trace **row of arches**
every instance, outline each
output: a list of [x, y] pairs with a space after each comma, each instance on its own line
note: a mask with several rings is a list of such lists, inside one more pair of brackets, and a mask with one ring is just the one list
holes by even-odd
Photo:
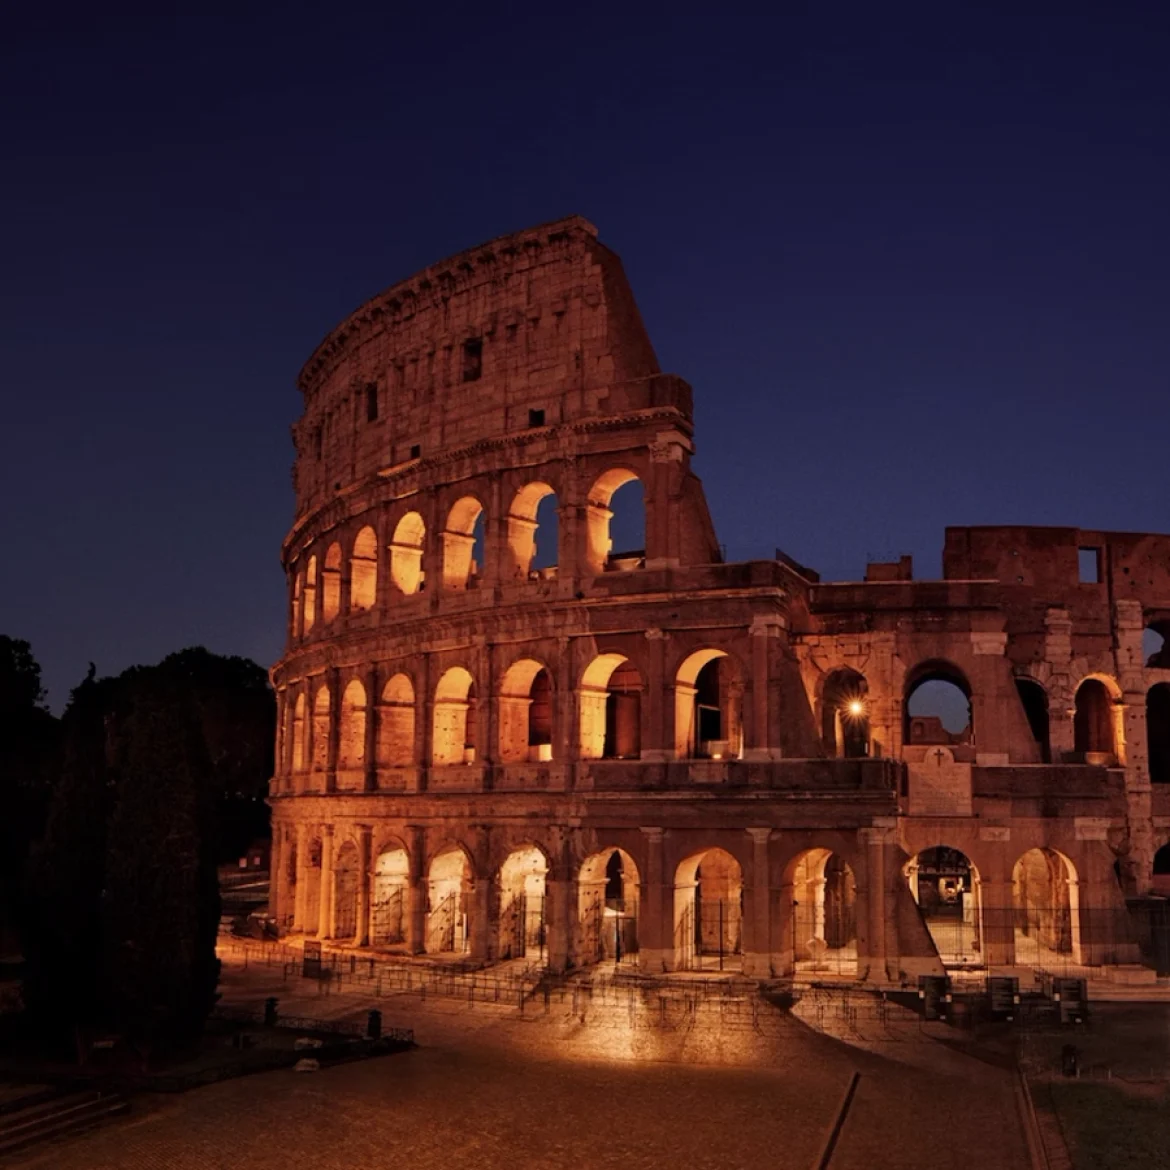
[[[439, 848], [414, 883], [406, 845], [391, 838], [377, 852], [367, 874], [362, 874], [358, 848], [351, 839], [341, 845], [329, 873], [323, 872], [321, 839], [311, 839], [300, 866], [294, 852], [290, 862], [301, 929], [383, 949], [411, 949], [454, 958], [470, 953], [477, 915], [486, 914], [487, 951], [493, 959], [545, 960], [549, 943], [550, 860], [539, 846], [525, 843], [510, 851], [489, 881], [489, 898], [481, 898], [470, 854], [458, 843]], [[984, 906], [982, 877], [964, 853], [948, 845], [925, 848], [906, 862], [902, 873], [940, 960], [949, 968], [988, 966], [988, 928], [1011, 937], [1015, 965], [1047, 967], [1082, 964], [1080, 889], [1075, 866], [1066, 855], [1051, 847], [1031, 847], [1016, 860], [1011, 873], [1011, 906]], [[690, 853], [673, 869], [670, 933], [673, 970], [735, 970], [743, 966], [746, 883], [739, 861], [724, 848], [713, 846]], [[855, 975], [858, 969], [857, 882], [849, 862], [829, 848], [815, 847], [800, 852], [788, 866], [784, 890], [794, 970]], [[575, 895], [569, 907], [573, 960], [580, 964], [634, 960], [639, 953], [642, 876], [632, 855], [612, 845], [587, 856], [577, 870]]]
[[[742, 673], [738, 662], [724, 651], [707, 648], [691, 653], [678, 668], [675, 685], [675, 750], [679, 758], [733, 758], [742, 754]], [[639, 670], [621, 653], [599, 654], [583, 672], [578, 689], [578, 757], [582, 759], [640, 759], [644, 684]], [[369, 697], [361, 679], [350, 679], [341, 690], [336, 765], [341, 770], [365, 767], [371, 746], [378, 766], [408, 766], [416, 760], [416, 692], [411, 676], [399, 671], [383, 684], [374, 715], [373, 735], [368, 735]], [[543, 762], [553, 760], [555, 707], [550, 669], [534, 658], [520, 658], [506, 669], [495, 696], [498, 726], [495, 759], [502, 763]], [[452, 666], [439, 677], [433, 692], [429, 763], [439, 766], [476, 763], [481, 754], [477, 688], [473, 675], [465, 666]], [[310, 696], [301, 691], [286, 709], [286, 740], [291, 752], [290, 766], [293, 773], [328, 769], [333, 700], [328, 685], [321, 684]]]
[[[629, 468], [613, 468], [601, 475], [590, 490], [585, 507], [586, 529], [586, 557], [590, 571], [635, 567], [645, 552], [645, 509], [641, 480]], [[504, 516], [501, 575], [508, 580], [555, 576], [559, 557], [560, 532], [558, 499], [554, 488], [542, 480], [526, 484], [515, 494]], [[443, 590], [458, 591], [474, 587], [485, 571], [487, 552], [486, 510], [474, 494], [456, 499], [434, 541], [439, 567], [438, 581]], [[318, 622], [331, 623], [341, 613], [343, 565], [347, 557], [340, 541], [333, 541], [321, 557], [313, 551], [293, 575], [293, 637], [306, 637]], [[427, 525], [421, 512], [410, 510], [397, 519], [387, 546], [389, 579], [396, 595], [411, 596], [427, 587]], [[378, 596], [379, 546], [375, 527], [366, 524], [355, 534], [348, 556], [350, 613], [374, 609]]]

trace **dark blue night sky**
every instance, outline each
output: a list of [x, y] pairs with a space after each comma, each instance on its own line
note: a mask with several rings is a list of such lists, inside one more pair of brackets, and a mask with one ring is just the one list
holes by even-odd
[[0, 48], [3, 418], [0, 632], [31, 640], [58, 710], [92, 658], [104, 674], [193, 643], [271, 663], [282, 650], [285, 593], [277, 553], [292, 514], [290, 424], [300, 411], [294, 376], [323, 333], [368, 296], [435, 260], [494, 236], [571, 213], [586, 215], [623, 259], [663, 366], [696, 387], [699, 471], [730, 559], [770, 555], [777, 546], [832, 578], [859, 578], [867, 559], [914, 553], [917, 576], [937, 575], [944, 525], [1011, 522], [1170, 531], [1166, 444], [1170, 406], [1170, 6], [1145, 4], [710, 5], [500, 5], [189, 7], [178, 17], [151, 7], [8, 14]]

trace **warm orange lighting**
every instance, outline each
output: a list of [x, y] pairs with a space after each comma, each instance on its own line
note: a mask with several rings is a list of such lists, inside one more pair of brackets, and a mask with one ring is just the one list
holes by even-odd
[[848, 703], [847, 710], [849, 715], [854, 718], [859, 718], [863, 716], [865, 712], [865, 706], [862, 700], [858, 699], [853, 699]]

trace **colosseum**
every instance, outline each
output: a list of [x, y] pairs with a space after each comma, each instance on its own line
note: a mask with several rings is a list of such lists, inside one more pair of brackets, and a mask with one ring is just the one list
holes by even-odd
[[[1170, 837], [1170, 611], [1170, 536], [1029, 527], [947, 528], [941, 580], [914, 580], [910, 560], [869, 564], [863, 581], [827, 582], [792, 558], [727, 563], [693, 470], [692, 388], [660, 369], [619, 260], [575, 216], [492, 241], [429, 268], [367, 302], [323, 339], [299, 375], [305, 411], [294, 427], [296, 516], [282, 548], [288, 583], [288, 648], [271, 673], [280, 709], [273, 814], [272, 912], [283, 933], [348, 948], [480, 966], [519, 958], [556, 972], [615, 962], [644, 973], [723, 970], [758, 980], [819, 972], [881, 986], [949, 971], [1081, 970], [1112, 978], [1143, 977], [1131, 910], [1161, 882], [1154, 856]], [[615, 547], [615, 534], [634, 531], [641, 548]]]

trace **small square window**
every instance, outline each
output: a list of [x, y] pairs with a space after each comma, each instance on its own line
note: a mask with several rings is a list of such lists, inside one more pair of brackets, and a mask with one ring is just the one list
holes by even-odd
[[421, 457], [421, 447], [419, 444], [411, 445], [410, 452], [410, 459], [416, 459]]
[[462, 381], [467, 382], [477, 380], [482, 376], [482, 339], [469, 339], [463, 345], [463, 368]]
[[1089, 547], [1078, 549], [1078, 574], [1080, 583], [1099, 583], [1101, 579], [1100, 548]]
[[378, 417], [378, 386], [374, 383], [369, 383], [366, 388], [366, 417], [368, 422], [376, 421]]
[[530, 409], [528, 412], [528, 424], [530, 428], [543, 427], [545, 424], [545, 411], [542, 409]]

